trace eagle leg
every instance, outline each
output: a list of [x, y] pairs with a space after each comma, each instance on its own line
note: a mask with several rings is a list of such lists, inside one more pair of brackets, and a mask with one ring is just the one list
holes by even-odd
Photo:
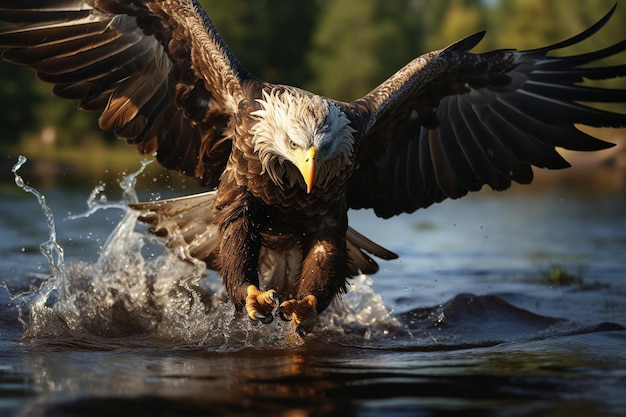
[[323, 223], [305, 247], [306, 255], [303, 260], [297, 295], [295, 299], [288, 300], [279, 305], [277, 316], [286, 321], [292, 321], [295, 325], [296, 333], [302, 337], [312, 330], [317, 321], [318, 315], [325, 310], [333, 299], [340, 293], [346, 290], [347, 280], [350, 275], [345, 237], [347, 226], [347, 215], [340, 213], [339, 220], [335, 217]]
[[317, 309], [317, 298], [313, 295], [308, 295], [299, 300], [292, 299], [281, 303], [277, 311], [276, 315], [284, 321], [293, 321], [296, 327], [296, 332], [302, 337], [312, 330], [317, 321], [318, 314]]
[[247, 288], [247, 293], [245, 306], [248, 316], [253, 320], [262, 322], [264, 324], [270, 324], [273, 320], [273, 315], [272, 313], [274, 309], [280, 302], [276, 291], [272, 289], [265, 291], [261, 291], [254, 285], [249, 285]]
[[[246, 192], [243, 192], [224, 205], [219, 199], [216, 204], [217, 209], [216, 216], [219, 225], [220, 237], [220, 273], [230, 299], [235, 306], [237, 312], [241, 312], [244, 308], [250, 319], [266, 324], [273, 322], [273, 310], [280, 302], [277, 292], [272, 289], [265, 291], [259, 289], [258, 263], [262, 240], [257, 226], [260, 222], [255, 220], [258, 216], [255, 204], [251, 204], [250, 199]], [[225, 192], [227, 196], [232, 196]]]

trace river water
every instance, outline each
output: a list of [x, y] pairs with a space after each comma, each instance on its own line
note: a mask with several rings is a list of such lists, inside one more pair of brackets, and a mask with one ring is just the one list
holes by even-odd
[[[235, 317], [216, 276], [181, 261], [163, 249], [124, 208], [124, 201], [139, 199], [172, 195], [171, 187], [149, 191], [128, 181], [122, 183], [125, 193], [114, 181], [90, 195], [92, 186], [40, 186], [48, 211], [34, 196], [15, 186], [10, 169], [0, 187], [0, 279], [5, 285], [0, 290], [0, 416], [312, 416], [323, 415], [366, 416], [626, 416], [626, 196], [622, 193], [581, 193], [569, 189], [515, 188], [504, 193], [484, 192], [456, 201], [447, 201], [414, 214], [383, 222], [367, 212], [351, 212], [350, 223], [359, 231], [401, 255], [399, 260], [381, 263], [380, 273], [354, 278], [350, 292], [323, 314], [314, 333], [303, 343], [290, 337], [294, 330], [279, 320], [265, 326]], [[41, 180], [26, 164], [18, 173], [29, 183]]]

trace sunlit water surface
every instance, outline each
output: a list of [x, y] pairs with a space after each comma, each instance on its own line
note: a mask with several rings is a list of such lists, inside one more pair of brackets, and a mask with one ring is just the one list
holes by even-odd
[[520, 188], [503, 193], [482, 193], [385, 222], [364, 211], [351, 213], [353, 227], [401, 255], [399, 261], [382, 262], [379, 274], [354, 278], [350, 292], [323, 314], [315, 331], [304, 342], [294, 339], [291, 326], [279, 320], [264, 326], [236, 316], [216, 276], [167, 252], [124, 207], [136, 197], [133, 177], [89, 191], [64, 188], [44, 188], [45, 202], [13, 185], [2, 185], [0, 205], [0, 280], [6, 284], [0, 291], [0, 415], [51, 416], [137, 415], [141, 416], [270, 415], [299, 416], [330, 414], [368, 416], [496, 415], [529, 416], [626, 416], [626, 229], [626, 196], [580, 196], [564, 189], [528, 194]]

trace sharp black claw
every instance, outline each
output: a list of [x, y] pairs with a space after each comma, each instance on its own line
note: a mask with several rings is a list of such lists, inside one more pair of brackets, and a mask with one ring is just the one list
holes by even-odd
[[285, 310], [283, 306], [280, 306], [277, 310], [276, 314], [281, 320], [286, 321], [291, 321], [291, 317], [286, 316], [285, 314]]
[[272, 322], [273, 321], [273, 317], [271, 314], [267, 316], [261, 314], [257, 312], [254, 312], [254, 316], [262, 323], [264, 324], [268, 324]]
[[298, 335], [302, 338], [304, 339], [306, 335], [306, 332], [300, 327], [302, 326], [297, 326], [295, 330]]
[[277, 305], [281, 304], [280, 303], [280, 300], [276, 292], [272, 292], [270, 295], [271, 298], [273, 302]]

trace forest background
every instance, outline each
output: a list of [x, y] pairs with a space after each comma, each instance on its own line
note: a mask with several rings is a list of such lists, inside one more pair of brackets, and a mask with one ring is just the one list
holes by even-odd
[[[487, 35], [475, 51], [483, 51], [496, 48], [532, 49], [553, 43], [580, 32], [603, 16], [614, 5], [614, 0], [314, 0], [305, 1], [285, 0], [200, 0], [203, 6], [233, 52], [252, 73], [269, 82], [294, 85], [340, 100], [352, 100], [363, 95], [418, 55], [440, 48], [477, 31], [487, 30]], [[105, 166], [116, 170], [116, 165], [127, 167], [132, 159], [139, 159], [134, 149], [97, 128], [97, 114], [77, 111], [75, 102], [62, 100], [52, 96], [50, 86], [35, 79], [34, 71], [2, 62], [0, 66], [0, 98], [4, 106], [0, 116], [0, 151], [3, 158], [14, 160], [17, 153], [27, 154], [31, 158], [50, 159], [61, 162], [103, 168], [101, 160], [107, 160]], [[608, 46], [624, 39], [626, 32], [626, 1], [622, 1], [608, 26], [580, 46], [569, 48], [567, 52], [580, 53]], [[626, 77], [611, 81], [611, 86], [626, 88]], [[625, 61], [623, 52], [613, 64]], [[618, 111], [626, 112], [623, 106]]]

